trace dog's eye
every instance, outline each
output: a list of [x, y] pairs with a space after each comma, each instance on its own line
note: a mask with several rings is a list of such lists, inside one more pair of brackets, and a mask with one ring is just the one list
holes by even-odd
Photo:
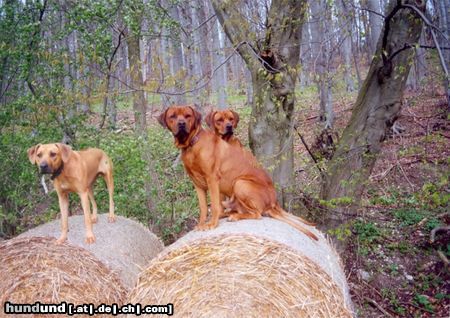
[[56, 155], [56, 153], [52, 152], [50, 152], [50, 157], [54, 158]]
[[224, 120], [225, 119], [222, 118], [218, 119], [218, 122], [224, 122]]
[[168, 117], [171, 119], [175, 119], [176, 117], [176, 115], [174, 114]]
[[36, 157], [41, 158], [42, 157], [42, 153], [40, 153], [36, 155], [38, 156]]
[[192, 116], [190, 114], [186, 114], [185, 118], [191, 118]]

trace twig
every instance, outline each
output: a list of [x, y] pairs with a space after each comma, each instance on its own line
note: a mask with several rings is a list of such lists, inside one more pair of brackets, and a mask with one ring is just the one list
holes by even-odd
[[430, 242], [434, 244], [436, 233], [445, 231], [449, 231], [450, 230], [450, 226], [438, 226], [431, 231], [430, 236]]
[[[423, 218], [419, 223], [418, 222], [416, 226], [419, 227], [423, 226], [427, 221], [428, 221], [429, 217], [427, 217]], [[450, 215], [450, 212], [445, 212], [438, 215], [432, 217], [436, 218], [440, 218], [446, 215]]]
[[309, 147], [301, 134], [295, 125], [294, 124], [294, 128], [297, 133], [299, 136], [302, 142], [312, 159], [315, 163], [315, 164], [321, 175], [323, 177], [325, 176], [323, 170], [321, 169], [317, 160], [311, 151]]
[[[431, 231], [430, 238], [430, 243], [434, 243], [435, 241], [435, 239], [436, 233], [441, 232], [448, 231], [450, 230], [450, 226], [438, 226]], [[441, 250], [437, 249], [437, 252], [438, 256], [443, 262], [446, 268], [449, 268], [449, 265], [450, 263], [448, 259], [444, 253]]]
[[414, 184], [410, 181], [401, 164], [398, 158], [398, 156], [399, 155], [395, 154], [396, 166], [398, 166], [400, 171], [403, 175], [411, 187], [413, 191], [415, 188]]
[[364, 301], [365, 300], [369, 303], [374, 306], [379, 310], [386, 316], [392, 318], [394, 318], [391, 314], [379, 305], [376, 301], [371, 299], [367, 297], [364, 297]]
[[376, 175], [371, 176], [370, 178], [373, 180], [381, 180], [385, 178], [386, 176], [396, 165], [394, 164], [395, 165], [391, 165], [389, 168], [382, 172]]

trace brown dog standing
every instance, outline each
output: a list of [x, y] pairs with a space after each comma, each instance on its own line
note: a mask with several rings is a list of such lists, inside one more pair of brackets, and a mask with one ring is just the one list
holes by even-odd
[[[90, 244], [95, 242], [95, 237], [92, 228], [92, 223], [97, 223], [97, 206], [94, 199], [92, 187], [98, 175], [104, 176], [109, 193], [109, 214], [108, 218], [109, 222], [115, 222], [113, 195], [114, 184], [113, 179], [112, 163], [109, 157], [100, 149], [91, 148], [80, 151], [73, 151], [69, 146], [59, 143], [54, 144], [39, 144], [28, 149], [28, 156], [31, 163], [38, 165], [39, 169], [42, 174], [51, 174], [55, 189], [58, 195], [62, 224], [60, 237], [57, 241], [58, 245], [62, 243], [67, 239], [68, 227], [69, 201], [69, 192], [76, 192], [80, 197], [83, 211], [86, 230], [86, 243]], [[89, 201], [90, 199], [93, 209], [93, 213], [91, 217]]]
[[[234, 210], [228, 220], [233, 221], [244, 219], [257, 219], [264, 215], [277, 219], [289, 224], [313, 239], [318, 240], [314, 234], [300, 225], [297, 221], [307, 222], [282, 210], [277, 201], [275, 189], [270, 178], [264, 170], [253, 166], [246, 158], [242, 150], [238, 147], [231, 146], [212, 132], [204, 130], [201, 126], [201, 115], [192, 106], [172, 106], [160, 115], [158, 119], [162, 126], [170, 130], [174, 136], [176, 147], [182, 150], [181, 157], [186, 170], [193, 182], [198, 196], [200, 211], [198, 229], [203, 230], [217, 227], [219, 216], [224, 212], [220, 200], [220, 192], [232, 198], [228, 207]], [[207, 210], [207, 191], [210, 192], [212, 212], [211, 220], [206, 224]]]

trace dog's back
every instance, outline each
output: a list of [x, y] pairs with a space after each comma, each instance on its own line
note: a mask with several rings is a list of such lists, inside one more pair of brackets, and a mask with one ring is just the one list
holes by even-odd
[[94, 148], [88, 148], [86, 149], [75, 152], [79, 154], [80, 158], [84, 163], [86, 167], [87, 175], [90, 183], [92, 183], [99, 174], [104, 175], [108, 171], [112, 170], [112, 162], [105, 152], [100, 149]]

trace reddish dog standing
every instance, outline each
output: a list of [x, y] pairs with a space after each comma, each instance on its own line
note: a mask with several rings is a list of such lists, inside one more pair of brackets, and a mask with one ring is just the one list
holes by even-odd
[[[231, 146], [212, 132], [204, 130], [201, 126], [201, 114], [192, 107], [188, 106], [172, 107], [168, 108], [158, 119], [162, 126], [170, 130], [174, 136], [176, 147], [182, 150], [181, 157], [186, 170], [193, 182], [199, 199], [200, 215], [198, 229], [203, 230], [217, 227], [219, 216], [224, 212], [220, 200], [220, 192], [232, 198], [227, 208], [233, 208], [233, 212], [229, 217], [230, 222], [242, 219], [257, 219], [266, 215], [289, 224], [313, 239], [318, 240], [314, 234], [300, 225], [297, 221], [307, 222], [282, 210], [277, 201], [275, 189], [270, 178], [264, 170], [253, 166], [246, 158], [242, 150], [238, 147]], [[206, 224], [207, 210], [207, 191], [210, 192], [212, 212], [211, 220]]]
[[[93, 194], [92, 186], [98, 175], [104, 176], [109, 193], [109, 211], [108, 222], [115, 222], [113, 195], [114, 184], [113, 179], [112, 163], [110, 159], [102, 150], [93, 148], [80, 151], [73, 151], [69, 146], [59, 143], [54, 144], [39, 144], [28, 149], [28, 156], [31, 163], [38, 165], [39, 169], [42, 174], [52, 174], [51, 178], [58, 195], [62, 224], [60, 237], [57, 241], [58, 245], [62, 243], [67, 239], [68, 227], [69, 201], [69, 192], [76, 192], [80, 197], [83, 211], [86, 230], [86, 243], [90, 244], [95, 242], [95, 237], [92, 228], [92, 223], [97, 223], [97, 206]], [[93, 213], [91, 217], [89, 201], [90, 199], [93, 209]]]

